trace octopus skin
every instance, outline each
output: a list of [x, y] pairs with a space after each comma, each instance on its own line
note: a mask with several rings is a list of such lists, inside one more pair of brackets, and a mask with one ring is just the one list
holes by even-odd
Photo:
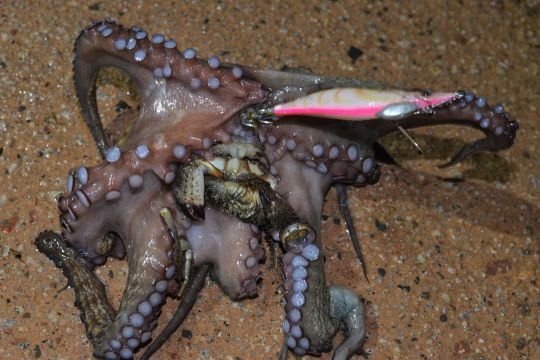
[[[490, 106], [485, 98], [460, 91], [449, 101], [396, 118], [347, 121], [316, 116], [291, 116], [269, 123], [258, 121], [246, 124], [246, 115], [268, 107], [296, 100], [322, 90], [340, 88], [363, 88], [382, 92], [390, 89], [382, 84], [298, 73], [260, 70], [240, 65], [223, 64], [217, 57], [199, 60], [193, 47], [179, 52], [176, 42], [160, 34], [150, 35], [139, 27], [126, 28], [111, 19], [93, 24], [82, 31], [75, 44], [74, 81], [83, 116], [93, 135], [104, 161], [95, 167], [79, 167], [69, 172], [66, 184], [66, 194], [59, 198], [60, 222], [64, 229], [61, 235], [48, 231], [37, 236], [36, 245], [63, 270], [77, 294], [77, 303], [96, 357], [110, 359], [130, 359], [150, 343], [143, 358], [148, 358], [187, 314], [209, 270], [227, 295], [236, 300], [256, 296], [261, 262], [264, 258], [263, 232], [279, 241], [282, 225], [242, 218], [228, 211], [223, 202], [209, 200], [204, 206], [204, 220], [196, 221], [178, 205], [174, 195], [178, 169], [197, 158], [216, 163], [215, 145], [236, 144], [238, 161], [247, 156], [241, 150], [254, 145], [262, 150], [253, 159], [276, 180], [276, 186], [254, 194], [271, 195], [291, 209], [289, 216], [308, 225], [313, 234], [298, 247], [284, 247], [281, 259], [285, 300], [284, 347], [281, 357], [286, 358], [288, 348], [298, 355], [332, 351], [332, 339], [343, 324], [349, 329], [347, 337], [334, 353], [335, 359], [346, 359], [360, 350], [364, 334], [363, 308], [359, 296], [347, 288], [326, 285], [320, 231], [321, 213], [326, 192], [334, 185], [364, 186], [378, 182], [380, 174], [378, 139], [399, 129], [445, 124], [460, 124], [480, 130], [487, 136], [465, 147], [449, 164], [457, 162], [479, 150], [501, 150], [512, 145], [518, 124], [500, 105]], [[95, 100], [95, 80], [99, 69], [110, 65], [128, 73], [139, 90], [140, 108], [123, 113], [117, 121], [122, 132], [109, 137], [101, 124]], [[118, 311], [110, 305], [104, 287], [93, 272], [95, 267], [103, 264], [109, 256], [127, 259], [130, 273]], [[180, 290], [178, 314], [166, 335], [152, 334], [167, 296], [176, 296]], [[263, 207], [253, 210], [263, 219], [265, 211]], [[212, 175], [207, 175], [205, 181], [212, 182]]]

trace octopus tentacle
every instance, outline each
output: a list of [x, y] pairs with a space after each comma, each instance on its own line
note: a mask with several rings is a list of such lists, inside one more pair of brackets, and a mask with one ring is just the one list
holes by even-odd
[[194, 264], [197, 268], [185, 290], [185, 294], [181, 300], [173, 317], [162, 332], [149, 346], [141, 359], [147, 359], [169, 338], [186, 317], [194, 303], [197, 294], [203, 286], [207, 271], [211, 269], [220, 285], [229, 296], [234, 299], [239, 299], [257, 294], [257, 282], [261, 273], [259, 262], [264, 258], [264, 250], [260, 243], [260, 233], [258, 229], [250, 225], [239, 221], [212, 208], [205, 208], [206, 218], [205, 222], [200, 224], [196, 223], [185, 233], [193, 251]]
[[324, 127], [314, 126], [307, 124], [301, 119], [297, 118], [278, 123], [271, 127], [265, 127], [260, 130], [264, 134], [265, 154], [271, 166], [280, 161], [289, 153], [294, 161], [300, 162], [306, 167], [313, 169], [318, 173], [336, 183], [350, 184], [356, 186], [363, 186], [376, 183], [380, 175], [380, 167], [376, 159], [373, 149], [358, 140], [352, 140], [339, 134], [327, 133]]
[[[279, 238], [287, 252], [282, 258], [285, 293], [287, 299], [286, 312], [287, 316], [283, 324], [287, 346], [300, 356], [309, 351], [316, 352], [331, 350], [331, 340], [340, 323], [344, 323], [349, 330], [346, 340], [336, 354], [337, 358], [343, 358], [360, 347], [364, 336], [363, 306], [358, 296], [351, 291], [340, 287], [327, 289], [321, 270], [323, 264], [319, 261], [320, 245], [314, 244], [315, 232], [309, 225], [298, 222], [299, 218], [293, 210], [265, 182], [254, 186], [255, 177], [242, 179], [246, 182], [227, 182], [209, 176], [206, 180], [206, 196], [211, 203], [241, 219], [255, 224], [264, 231], [270, 233], [279, 232]], [[324, 189], [330, 185], [329, 177], [325, 176], [318, 182]], [[298, 162], [297, 167], [303, 168]], [[310, 212], [304, 208], [303, 212]]]
[[[144, 189], [134, 190], [127, 183], [120, 189], [124, 197], [112, 201], [104, 199], [96, 202], [84, 214], [75, 212], [75, 219], [70, 216], [69, 209], [74, 208], [69, 198], [60, 200], [60, 207], [63, 212], [64, 223], [70, 230], [64, 231], [63, 237], [69, 245], [86, 253], [89, 260], [112, 254], [114, 247], [121, 247], [127, 254], [129, 270], [127, 285], [118, 311], [113, 320], [106, 323], [101, 322], [93, 337], [95, 355], [110, 358], [129, 358], [138, 347], [149, 340], [161, 307], [168, 293], [175, 293], [178, 287], [175, 277], [183, 268], [177, 268], [174, 262], [174, 241], [170, 228], [163, 220], [160, 211], [165, 208], [176, 209], [172, 196], [162, 191], [164, 184], [150, 171], [144, 175]], [[79, 290], [80, 306], [86, 320], [92, 317], [94, 298], [84, 298], [88, 295], [85, 291]], [[111, 241], [120, 243], [109, 244], [109, 252], [98, 251], [97, 240], [111, 232], [117, 234]], [[188, 223], [182, 223], [180, 214], [176, 213], [176, 225], [183, 232]], [[84, 288], [84, 283], [76, 283], [75, 288]], [[144, 228], [136, 224], [145, 224]]]
[[331, 308], [331, 313], [334, 318], [339, 318], [346, 328], [346, 339], [339, 346], [336, 350], [333, 357], [334, 360], [343, 360], [347, 359], [360, 349], [365, 337], [365, 315], [363, 305], [359, 296], [354, 292], [349, 289], [342, 286], [334, 285], [329, 288]]
[[[68, 176], [68, 191], [73, 213], [77, 214], [104, 198], [112, 202], [121, 196], [120, 187], [127, 182], [134, 188], [139, 188], [143, 185], [142, 178], [145, 171], [153, 171], [167, 184], [174, 180], [175, 163], [189, 161], [192, 152], [208, 148], [217, 141], [228, 141], [233, 134], [222, 130], [221, 126], [237, 114], [244, 105], [262, 101], [266, 96], [259, 84], [242, 76], [238, 71], [219, 64], [215, 60], [206, 62], [188, 54], [179, 52], [171, 40], [159, 41], [160, 36], [148, 38], [146, 33], [139, 28], [126, 28], [112, 21], [107, 20], [91, 26], [84, 30], [77, 40], [75, 48], [74, 71], [75, 84], [84, 117], [106, 162], [92, 168], [79, 167], [76, 182], [73, 175]], [[106, 147], [111, 139], [106, 139], [98, 113], [95, 98], [95, 78], [98, 71], [105, 66], [114, 66], [126, 71], [135, 80], [141, 95], [140, 111], [127, 114], [124, 122], [129, 123], [130, 132], [124, 137], [121, 145]], [[218, 87], [207, 86], [193, 87], [192, 79], [208, 79], [209, 83], [213, 79], [219, 79], [220, 83]], [[202, 121], [206, 124], [203, 128], [197, 125]], [[162, 74], [156, 74], [156, 69], [160, 69]], [[171, 70], [163, 72], [166, 67]]]
[[[149, 340], [154, 326], [151, 320], [155, 319], [161, 305], [167, 284], [161, 280], [155, 283], [150, 287], [130, 276], [118, 314], [112, 307], [109, 302], [103, 285], [88, 265], [85, 258], [72, 248], [68, 247], [60, 235], [50, 232], [40, 234], [36, 241], [36, 246], [61, 268], [76, 292], [76, 304], [81, 310], [81, 317], [87, 328], [87, 332], [94, 344], [94, 355], [111, 360], [119, 358], [128, 359], [133, 358], [133, 353], [141, 344]], [[137, 277], [144, 280], [145, 275]], [[134, 274], [131, 270], [130, 275]]]
[[[324, 265], [322, 256], [309, 258], [310, 254], [304, 255], [306, 246], [302, 251], [302, 256], [310, 261], [295, 258], [298, 254], [288, 251], [283, 258], [285, 282], [285, 291], [287, 302], [286, 309], [286, 318], [283, 325], [289, 347], [297, 354], [316, 353], [331, 350], [333, 337], [345, 317], [331, 311], [332, 298], [324, 276]], [[332, 181], [332, 177], [329, 173], [323, 174], [296, 161], [291, 161], [294, 154], [288, 153], [280, 160], [273, 163], [281, 180], [278, 187], [278, 192], [289, 194], [288, 202], [298, 216], [306, 220], [314, 231], [315, 238], [309, 247], [320, 251], [321, 247], [320, 230], [321, 213], [325, 195]], [[363, 322], [354, 326], [363, 328]]]
[[[463, 160], [467, 157], [479, 151], [484, 150], [494, 151], [509, 148], [513, 143], [519, 126], [516, 120], [499, 104], [492, 106], [489, 105], [485, 97], [478, 96], [472, 93], [458, 92], [455, 100], [432, 108], [430, 112], [414, 114], [409, 117], [395, 121], [395, 126], [401, 126], [404, 128], [411, 128], [423, 126], [430, 126], [438, 124], [456, 124], [469, 126], [482, 131], [486, 137], [467, 145], [447, 163], [442, 166], [446, 167], [457, 163]], [[380, 136], [392, 131], [396, 131], [390, 128], [378, 129]]]
[[[350, 140], [373, 146], [379, 138], [400, 128], [409, 128], [447, 124], [467, 125], [485, 133], [487, 137], [466, 146], [444, 166], [450, 166], [481, 150], [495, 151], [508, 148], [512, 145], [518, 128], [518, 122], [499, 104], [490, 107], [485, 97], [462, 91], [440, 97], [427, 91], [409, 91], [397, 90], [379, 83], [336, 78], [328, 78], [307, 74], [257, 70], [246, 68], [245, 73], [259, 81], [270, 90], [267, 103], [258, 107], [258, 111], [263, 114], [276, 107], [291, 107], [290, 114], [310, 116], [299, 121], [296, 117], [290, 120], [287, 116], [277, 122], [294, 123], [300, 126], [324, 128], [326, 132], [331, 132]], [[361, 94], [355, 103], [368, 101], [366, 97], [383, 97], [387, 94], [399, 93], [410, 99], [405, 102], [390, 103], [384, 110], [374, 114], [371, 119], [365, 117], [344, 123], [342, 119], [351, 119], [343, 114], [347, 109], [334, 99], [334, 95], [348, 90]], [[312, 98], [323, 101], [315, 106], [303, 106]], [[366, 109], [370, 109], [371, 105], [366, 105]], [[333, 96], [322, 96], [327, 93]]]
[[[160, 274], [144, 257], [135, 255], [130, 263], [130, 271], [119, 311], [113, 322], [107, 325], [102, 331], [99, 338], [94, 340], [95, 354], [101, 354], [111, 352], [117, 353], [121, 357], [129, 358], [130, 352], [138, 348], [140, 344], [148, 341], [155, 326], [153, 322], [156, 318], [168, 292], [174, 293], [176, 285], [171, 279], [167, 269], [175, 267], [171, 263], [162, 270], [166, 274]], [[151, 246], [136, 246], [134, 249], [136, 253], [148, 253], [157, 251]], [[121, 348], [115, 347], [120, 342]]]
[[245, 223], [210, 206], [205, 206], [205, 223], [193, 223], [191, 227], [186, 233], [187, 238], [193, 250], [195, 267], [211, 264], [211, 272], [225, 293], [234, 300], [257, 295], [258, 290], [256, 285], [261, 275], [260, 261], [264, 258], [264, 250], [260, 243], [260, 232], [249, 224]]
[[75, 289], [78, 306], [89, 310], [80, 314], [87, 327], [88, 337], [93, 338], [99, 334], [99, 329], [112, 322], [116, 314], [106, 295], [104, 286], [92, 270], [93, 266], [87, 262], [88, 260], [72, 248], [67, 247], [65, 242], [61, 235], [51, 231], [46, 231], [39, 234], [35, 241], [36, 247], [54, 262], [56, 266], [60, 268], [68, 279], [69, 285]]
[[[129, 139], [141, 143], [148, 143], [149, 139], [162, 132], [164, 124], [179, 123], [186, 118], [203, 119], [207, 121], [204, 131], [209, 132], [215, 129], [247, 104], [263, 101], [265, 94], [258, 83], [245, 78], [240, 69], [220, 66], [219, 60], [213, 59], [205, 61], [196, 58], [193, 48], [181, 53], [177, 50], [175, 40], [167, 40], [160, 34], [149, 37], [147, 33], [139, 28], [126, 28], [110, 19], [91, 25], [80, 33], [75, 45], [74, 76], [77, 93], [85, 121], [90, 128], [102, 155], [106, 154], [107, 146], [97, 108], [95, 93], [95, 81], [97, 72], [104, 67], [110, 66], [117, 67], [127, 72], [137, 85], [141, 99], [140, 115], [145, 118], [143, 123], [136, 124], [133, 132], [144, 136]], [[185, 128], [183, 123], [184, 130], [176, 132], [176, 136], [184, 132], [184, 141], [179, 142], [183, 145], [197, 145], [202, 147], [203, 135], [199, 138]], [[147, 126], [150, 119], [154, 120], [153, 127]], [[197, 130], [198, 125], [192, 124], [187, 126]], [[142, 128], [146, 131], [136, 131]]]
[[209, 267], [210, 266], [206, 264], [199, 267], [188, 285], [184, 296], [178, 306], [171, 320], [162, 331], [148, 347], [141, 357], [141, 360], [148, 360], [168, 339], [177, 329], [180, 326], [191, 310], [196, 300], [198, 294], [203, 287]]
[[330, 297], [327, 291], [324, 278], [319, 270], [323, 262], [317, 262], [320, 256], [319, 246], [311, 243], [286, 252], [282, 259], [283, 263], [283, 268], [285, 296], [287, 301], [285, 308], [286, 318], [283, 323], [283, 330], [285, 334], [288, 347], [298, 355], [304, 355], [307, 351], [318, 352], [331, 350], [331, 340], [339, 324], [339, 319], [332, 316], [330, 309]]

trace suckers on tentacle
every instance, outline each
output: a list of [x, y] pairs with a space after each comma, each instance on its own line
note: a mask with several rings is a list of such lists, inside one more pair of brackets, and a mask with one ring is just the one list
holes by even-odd
[[[104, 157], [108, 146], [105, 139], [96, 105], [95, 90], [95, 77], [100, 68], [111, 66], [117, 67], [127, 72], [137, 85], [141, 99], [141, 111], [147, 123], [151, 118], [158, 122], [151, 127], [138, 124], [146, 130], [141, 134], [148, 140], [138, 139], [141, 144], [148, 144], [149, 135], [158, 135], [163, 129], [162, 122], [178, 122], [181, 117], [189, 119], [189, 114], [194, 114], [193, 122], [205, 117], [207, 122], [202, 133], [199, 125], [182, 124], [185, 130], [177, 133], [176, 141], [185, 146], [200, 145], [205, 132], [210, 132], [247, 104], [254, 104], [264, 100], [265, 92], [261, 90], [260, 84], [244, 77], [240, 68], [221, 65], [218, 59], [213, 57], [207, 62], [196, 58], [194, 49], [188, 49], [183, 54], [178, 51], [174, 40], [164, 40], [163, 34], [154, 35], [150, 39], [145, 31], [137, 27], [127, 28], [111, 20], [106, 20], [92, 25], [81, 32], [75, 44], [74, 76], [77, 92], [83, 115], [97, 142], [100, 152]], [[213, 119], [202, 114], [214, 114]]]

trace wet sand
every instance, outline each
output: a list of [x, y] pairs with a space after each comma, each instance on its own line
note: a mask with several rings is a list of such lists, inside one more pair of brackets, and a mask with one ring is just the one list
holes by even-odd
[[[453, 126], [411, 131], [426, 153], [420, 157], [403, 137], [395, 136], [385, 142], [403, 167], [385, 166], [378, 185], [349, 191], [351, 205], [367, 262], [369, 284], [363, 277], [341, 220], [333, 191], [329, 194], [324, 212], [323, 239], [328, 282], [349, 286], [364, 297], [368, 312], [368, 336], [364, 349], [371, 359], [534, 359], [540, 352], [539, 316], [540, 184], [540, 37], [539, 30], [540, 6], [505, 2], [421, 2], [415, 7], [392, 2], [316, 1], [274, 2], [271, 6], [262, 1], [188, 2], [172, 6], [170, 1], [158, 1], [140, 6], [100, 2], [35, 1], [0, 4], [0, 286], [0, 358], [89, 359], [93, 351], [74, 303], [74, 295], [60, 271], [34, 248], [33, 241], [41, 229], [59, 229], [55, 197], [64, 190], [66, 173], [72, 167], [99, 163], [99, 155], [79, 112], [74, 92], [71, 69], [72, 48], [79, 31], [93, 20], [112, 16], [127, 26], [135, 24], [175, 39], [181, 48], [196, 47], [203, 58], [217, 54], [224, 60], [263, 68], [304, 67], [321, 74], [377, 80], [409, 88], [421, 87], [436, 90], [466, 89], [500, 102], [521, 122], [515, 147], [497, 154], [482, 154], [445, 171], [436, 167], [479, 133]], [[154, 358], [159, 359], [276, 359], [282, 342], [281, 322], [283, 317], [277, 272], [268, 263], [258, 298], [232, 303], [209, 279], [188, 319]], [[127, 86], [117, 83], [114, 76], [102, 76], [98, 96], [105, 118], [111, 118], [118, 100], [133, 101]], [[128, 269], [124, 261], [109, 261], [97, 271], [108, 284], [115, 305], [119, 302]], [[159, 321], [162, 326], [175, 310], [170, 299]]]

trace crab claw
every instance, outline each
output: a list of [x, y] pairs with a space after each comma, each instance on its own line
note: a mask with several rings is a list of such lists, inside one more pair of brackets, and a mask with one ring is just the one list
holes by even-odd
[[180, 208], [192, 219], [199, 222], [204, 220], [205, 218], [204, 205], [188, 204], [183, 204], [179, 203]]
[[176, 199], [178, 205], [182, 210], [185, 213], [194, 220], [199, 222], [205, 220], [204, 205], [204, 167], [201, 160], [198, 159], [188, 164], [180, 165], [177, 170], [173, 187], [173, 193]]

